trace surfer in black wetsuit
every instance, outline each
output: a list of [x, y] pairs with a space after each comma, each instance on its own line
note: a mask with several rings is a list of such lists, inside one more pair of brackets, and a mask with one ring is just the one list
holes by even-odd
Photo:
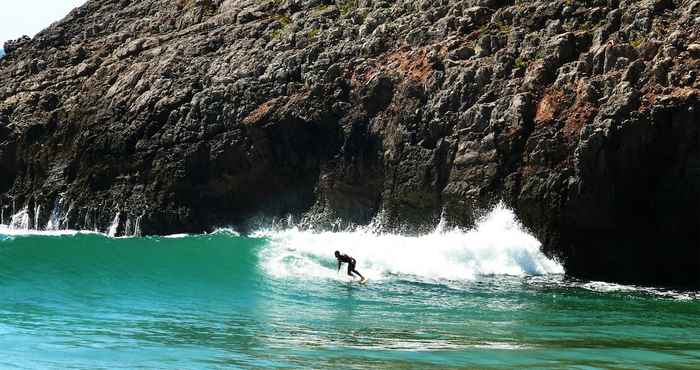
[[353, 273], [356, 274], [363, 280], [366, 279], [355, 269], [356, 265], [356, 260], [353, 258], [345, 254], [341, 254], [339, 251], [335, 251], [335, 256], [338, 261], [338, 271], [340, 270], [342, 263], [348, 263], [348, 267], [347, 274], [352, 277], [354, 276]]

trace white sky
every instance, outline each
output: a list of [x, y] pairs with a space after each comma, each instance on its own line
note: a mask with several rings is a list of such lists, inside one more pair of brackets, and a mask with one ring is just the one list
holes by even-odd
[[61, 19], [66, 15], [74, 8], [83, 4], [87, 0], [0, 0], [0, 49], [5, 41], [18, 38], [25, 34], [32, 37], [40, 31], [46, 28], [52, 23]]

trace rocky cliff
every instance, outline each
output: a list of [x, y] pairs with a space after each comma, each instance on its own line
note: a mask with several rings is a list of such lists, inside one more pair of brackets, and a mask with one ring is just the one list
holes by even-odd
[[0, 68], [0, 190], [4, 222], [21, 210], [25, 224], [104, 230], [110, 224], [115, 234], [197, 232], [219, 225], [244, 226], [259, 217], [305, 215], [305, 222], [328, 226], [335, 220], [363, 225], [379, 215], [385, 227], [416, 231], [432, 226], [441, 217], [455, 225], [470, 225], [481, 212], [500, 200], [506, 202], [541, 241], [545, 252], [562, 260], [571, 275], [607, 280], [660, 283], [700, 284], [700, 135], [698, 105], [700, 57], [700, 0], [386, 0], [91, 0], [34, 38], [7, 42]]

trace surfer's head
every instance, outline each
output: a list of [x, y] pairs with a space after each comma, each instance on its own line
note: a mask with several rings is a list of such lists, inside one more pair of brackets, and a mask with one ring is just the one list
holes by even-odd
[[334, 253], [336, 257], [339, 257], [340, 256], [340, 252], [339, 251], [335, 251], [335, 253]]

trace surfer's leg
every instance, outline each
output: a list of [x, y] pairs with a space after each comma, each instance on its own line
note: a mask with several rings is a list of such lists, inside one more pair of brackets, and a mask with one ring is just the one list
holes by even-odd
[[358, 276], [362, 279], [364, 279], [364, 277], [355, 269], [356, 265], [356, 261], [353, 260], [349, 265], [348, 268], [348, 275], [353, 276], [353, 274], [359, 275]]

